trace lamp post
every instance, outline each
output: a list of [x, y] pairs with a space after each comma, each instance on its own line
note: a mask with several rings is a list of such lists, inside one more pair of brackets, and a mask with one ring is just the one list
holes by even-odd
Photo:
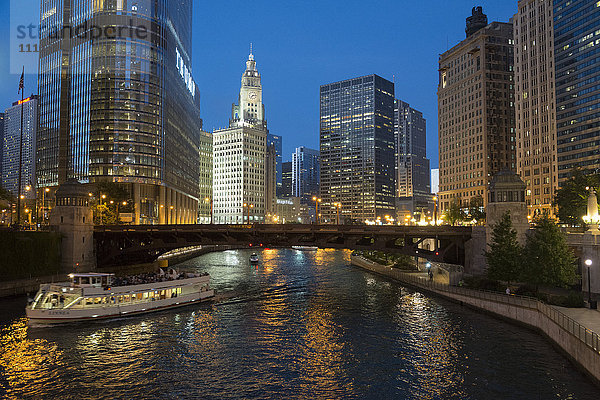
[[433, 197], [434, 203], [434, 226], [437, 226], [437, 205], [438, 197], [436, 196]]
[[591, 307], [591, 272], [592, 260], [590, 259], [586, 259], [585, 262], [586, 267], [587, 265], [588, 284], [588, 303]]
[[46, 187], [42, 192], [41, 214], [42, 218], [42, 223], [45, 222], [45, 208], [46, 210], [45, 203], [46, 199], [45, 198], [46, 194], [50, 192], [50, 188]]
[[318, 196], [313, 196], [313, 201], [315, 201], [315, 223], [318, 224], [320, 220], [318, 210], [318, 205], [322, 200], [323, 199], [316, 197]]
[[205, 202], [209, 202], [210, 204], [210, 223], [212, 226], [213, 222], [213, 202], [212, 198], [208, 197], [206, 197], [205, 200]]
[[336, 222], [338, 226], [340, 223], [340, 213], [342, 205], [340, 202], [335, 202], [334, 205], [336, 209]]
[[243, 203], [243, 207], [247, 210], [247, 216], [246, 221], [249, 225], [250, 223], [250, 209], [254, 207], [254, 205], [253, 204]]

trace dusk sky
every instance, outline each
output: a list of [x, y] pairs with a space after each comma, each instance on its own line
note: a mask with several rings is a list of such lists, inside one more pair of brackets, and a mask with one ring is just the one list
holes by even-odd
[[[294, 148], [302, 145], [319, 149], [319, 85], [373, 73], [396, 82], [396, 96], [422, 112], [427, 120], [427, 145], [432, 168], [437, 168], [437, 67], [438, 55], [465, 38], [465, 20], [473, 6], [481, 5], [489, 20], [506, 22], [516, 11], [517, 1], [497, 0], [478, 1], [454, 0], [425, 2], [404, 0], [386, 1], [287, 1], [279, 2], [259, 0], [249, 1], [230, 0], [226, 1], [194, 1], [193, 74], [201, 94], [201, 114], [207, 131], [227, 126], [232, 103], [237, 101], [241, 78], [252, 41], [258, 69], [262, 75], [263, 96], [270, 133], [283, 136], [283, 160], [288, 161]], [[5, 39], [0, 45], [0, 110], [4, 109], [17, 99], [18, 75], [9, 73], [9, 42]], [[26, 76], [26, 94], [37, 92], [36, 76]], [[8, 0], [1, 0], [0, 19], [10, 22]], [[7, 38], [11, 34], [9, 22], [0, 26], [0, 37]]]

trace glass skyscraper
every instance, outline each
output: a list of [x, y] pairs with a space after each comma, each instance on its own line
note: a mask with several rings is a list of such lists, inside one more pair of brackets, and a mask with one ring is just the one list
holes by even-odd
[[600, 3], [595, 0], [554, 0], [554, 42], [555, 60], [557, 143], [559, 184], [569, 177], [573, 167], [577, 166], [591, 171], [600, 169], [600, 67], [598, 61], [600, 53]]
[[281, 193], [277, 196], [280, 198], [287, 198], [292, 197], [292, 162], [283, 162], [282, 165], [282, 188]]
[[320, 130], [321, 184], [320, 189], [322, 201], [320, 208], [321, 221], [335, 221], [337, 211], [334, 203], [341, 203], [341, 221], [351, 220], [363, 222], [367, 220], [374, 221], [379, 217], [383, 220], [386, 215], [392, 216], [395, 210], [394, 141], [394, 83], [375, 75], [370, 75], [320, 86]]
[[281, 136], [268, 133], [267, 138], [267, 147], [273, 146], [275, 150], [276, 164], [275, 179], [276, 177], [276, 195], [279, 196], [281, 195], [282, 185], [282, 138]]
[[[4, 122], [5, 126], [1, 152], [3, 153], [2, 162], [2, 176], [0, 181], [5, 189], [11, 192], [16, 199], [18, 193], [19, 169], [19, 164], [21, 161], [21, 193], [25, 198], [34, 199], [35, 195], [32, 189], [34, 186], [36, 168], [35, 161], [35, 141], [37, 125], [38, 111], [38, 96], [34, 95], [13, 103], [12, 107], [6, 109]], [[23, 114], [23, 130], [21, 134], [21, 110]], [[21, 138], [22, 134], [22, 149], [20, 152]]]
[[311, 149], [301, 146], [296, 149], [292, 156], [292, 160], [291, 164], [292, 170], [292, 196], [301, 198], [301, 203], [306, 204], [312, 201], [312, 196], [319, 196], [320, 166], [320, 155], [318, 150]]
[[395, 114], [395, 134], [397, 179], [396, 186], [398, 197], [411, 197], [415, 194], [424, 195], [428, 195], [431, 193], [430, 182], [430, 163], [426, 156], [426, 121], [421, 112], [414, 109], [407, 103], [396, 99], [394, 112]]
[[37, 141], [38, 187], [55, 186], [73, 177], [84, 183], [107, 181], [123, 184], [131, 194], [135, 206], [134, 223], [189, 223], [197, 221], [199, 178], [199, 137], [202, 126], [200, 115], [200, 95], [191, 74], [192, 0], [148, 0], [122, 1], [46, 0], [41, 3], [40, 58], [39, 69], [40, 121]]

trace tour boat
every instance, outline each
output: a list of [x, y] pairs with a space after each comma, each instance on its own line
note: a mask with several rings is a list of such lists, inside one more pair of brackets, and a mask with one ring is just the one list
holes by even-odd
[[160, 273], [146, 274], [122, 278], [117, 278], [114, 274], [104, 273], [74, 273], [69, 275], [71, 282], [42, 284], [34, 299], [26, 308], [26, 315], [31, 323], [50, 324], [112, 318], [145, 313], [182, 306], [205, 300], [214, 296], [214, 291], [209, 286], [209, 274], [178, 273], [172, 269], [165, 274], [161, 269]]
[[315, 246], [292, 246], [292, 249], [302, 251], [317, 251], [319, 247]]
[[259, 257], [256, 253], [252, 253], [249, 259], [249, 260], [251, 264], [258, 264], [259, 262]]

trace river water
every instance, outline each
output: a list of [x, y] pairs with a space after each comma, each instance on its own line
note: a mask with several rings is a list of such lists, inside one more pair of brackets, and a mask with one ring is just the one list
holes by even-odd
[[446, 301], [403, 288], [397, 283], [350, 266], [349, 252], [329, 250], [310, 252], [282, 249], [261, 251], [261, 265], [253, 267], [248, 264], [249, 251], [230, 251], [208, 254], [186, 262], [184, 266], [211, 273], [213, 287], [218, 291], [218, 301], [142, 316], [57, 327], [27, 327], [23, 311], [24, 299], [0, 300], [0, 398], [19, 399], [308, 399], [599, 399], [600, 392], [542, 337], [527, 330]]

